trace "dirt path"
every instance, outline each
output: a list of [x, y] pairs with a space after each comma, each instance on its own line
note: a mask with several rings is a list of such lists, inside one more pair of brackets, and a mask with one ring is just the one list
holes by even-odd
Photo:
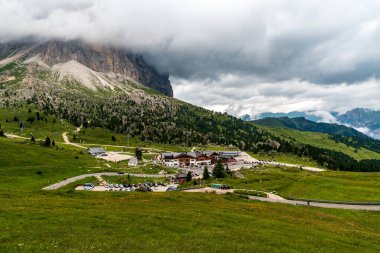
[[100, 185], [102, 186], [107, 185], [107, 181], [105, 181], [103, 177], [101, 176], [103, 175], [97, 175], [96, 177], [99, 182]]
[[[63, 141], [64, 139], [65, 144], [72, 145], [83, 149], [87, 149], [87, 148], [79, 144], [70, 142], [70, 141], [67, 135], [67, 132], [64, 132], [62, 135]], [[80, 127], [78, 127], [75, 131], [75, 133], [77, 133], [81, 130], [82, 126]]]
[[18, 135], [5, 133], [5, 135], [9, 138], [17, 138], [26, 139], [30, 139], [30, 138], [19, 136]]
[[64, 132], [62, 135], [62, 137], [64, 141], [64, 143], [70, 145], [78, 147], [83, 149], [87, 149], [87, 148], [76, 143], [74, 143], [70, 142], [70, 141], [67, 135], [67, 132]]
[[275, 162], [263, 162], [267, 164], [276, 165], [290, 167], [301, 167], [303, 171], [304, 170], [315, 172], [322, 172], [327, 170], [319, 168], [318, 168], [306, 166], [302, 166], [298, 165], [285, 163]]

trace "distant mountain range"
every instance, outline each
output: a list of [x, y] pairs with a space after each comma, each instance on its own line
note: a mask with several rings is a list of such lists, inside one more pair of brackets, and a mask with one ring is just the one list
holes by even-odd
[[271, 118], [265, 118], [252, 121], [254, 123], [258, 125], [274, 127], [284, 127], [294, 129], [301, 131], [317, 132], [324, 133], [339, 135], [349, 137], [368, 138], [368, 136], [352, 128], [343, 125], [326, 123], [320, 123], [308, 120], [303, 117], [290, 118], [288, 117], [279, 117], [277, 118], [273, 117]]
[[[373, 138], [380, 139], [380, 111], [375, 111], [370, 109], [360, 108], [356, 108], [345, 113], [341, 114], [334, 112], [325, 112], [325, 114], [329, 116], [327, 124], [333, 122], [351, 127]], [[296, 118], [302, 117], [307, 120], [315, 122], [325, 122], [327, 121], [326, 117], [322, 117], [320, 112], [312, 111], [304, 112], [296, 111], [286, 113], [274, 113], [268, 112], [259, 114], [255, 116], [245, 115], [241, 116], [241, 120], [250, 121], [259, 119], [270, 118], [283, 118], [281, 117]]]

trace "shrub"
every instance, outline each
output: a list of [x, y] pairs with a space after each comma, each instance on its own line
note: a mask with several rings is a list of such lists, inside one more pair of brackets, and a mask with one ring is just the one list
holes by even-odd
[[51, 144], [51, 139], [48, 137], [46, 137], [45, 141], [45, 145], [48, 146], [52, 145]]

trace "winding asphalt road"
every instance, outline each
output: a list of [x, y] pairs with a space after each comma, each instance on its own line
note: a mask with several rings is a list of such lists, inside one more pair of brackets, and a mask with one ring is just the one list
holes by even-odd
[[[100, 172], [102, 173], [97, 173], [85, 174], [70, 178], [52, 185], [43, 188], [43, 190], [55, 190], [74, 182], [88, 177], [107, 176], [117, 176], [121, 175], [116, 172]], [[130, 175], [136, 177], [147, 177], [156, 178], [173, 176], [175, 175], [169, 174], [165, 175], [153, 174], [139, 174], [127, 173]]]
[[[370, 205], [366, 204], [334, 203], [329, 203], [313, 201], [293, 200], [285, 199], [275, 194], [265, 192], [268, 196], [268, 198], [263, 197], [249, 196], [248, 197], [249, 200], [253, 200], [257, 201], [277, 203], [296, 205], [309, 206], [327, 208], [357, 210], [380, 211], [380, 204], [374, 204]], [[213, 189], [215, 188], [206, 187], [204, 188], [200, 188], [184, 190], [183, 192], [191, 192], [206, 193], [215, 192], [216, 194], [220, 194], [233, 193], [234, 191], [233, 189], [227, 190]]]
[[251, 200], [256, 200], [264, 202], [281, 203], [285, 204], [298, 205], [309, 206], [327, 208], [341, 209], [356, 210], [357, 210], [380, 211], [380, 204], [367, 205], [363, 204], [358, 204], [330, 203], [324, 203], [320, 202], [295, 200], [281, 199], [275, 198], [277, 199], [260, 197], [253, 196], [249, 196], [250, 201]]

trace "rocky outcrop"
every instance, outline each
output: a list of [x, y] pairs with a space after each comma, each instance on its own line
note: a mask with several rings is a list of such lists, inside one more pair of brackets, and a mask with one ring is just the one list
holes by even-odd
[[[49, 66], [68, 62], [74, 60], [97, 72], [110, 73], [114, 73], [122, 75], [131, 79], [147, 87], [152, 88], [168, 96], [173, 96], [173, 91], [170, 83], [168, 74], [161, 74], [156, 71], [154, 67], [150, 66], [144, 59], [142, 55], [132, 53], [126, 50], [120, 48], [89, 44], [79, 41], [60, 41], [56, 40], [38, 44], [26, 53], [31, 57], [38, 54], [41, 60]], [[22, 43], [8, 43], [0, 46], [0, 53], [4, 58], [7, 54], [16, 52], [18, 48], [25, 48]]]

